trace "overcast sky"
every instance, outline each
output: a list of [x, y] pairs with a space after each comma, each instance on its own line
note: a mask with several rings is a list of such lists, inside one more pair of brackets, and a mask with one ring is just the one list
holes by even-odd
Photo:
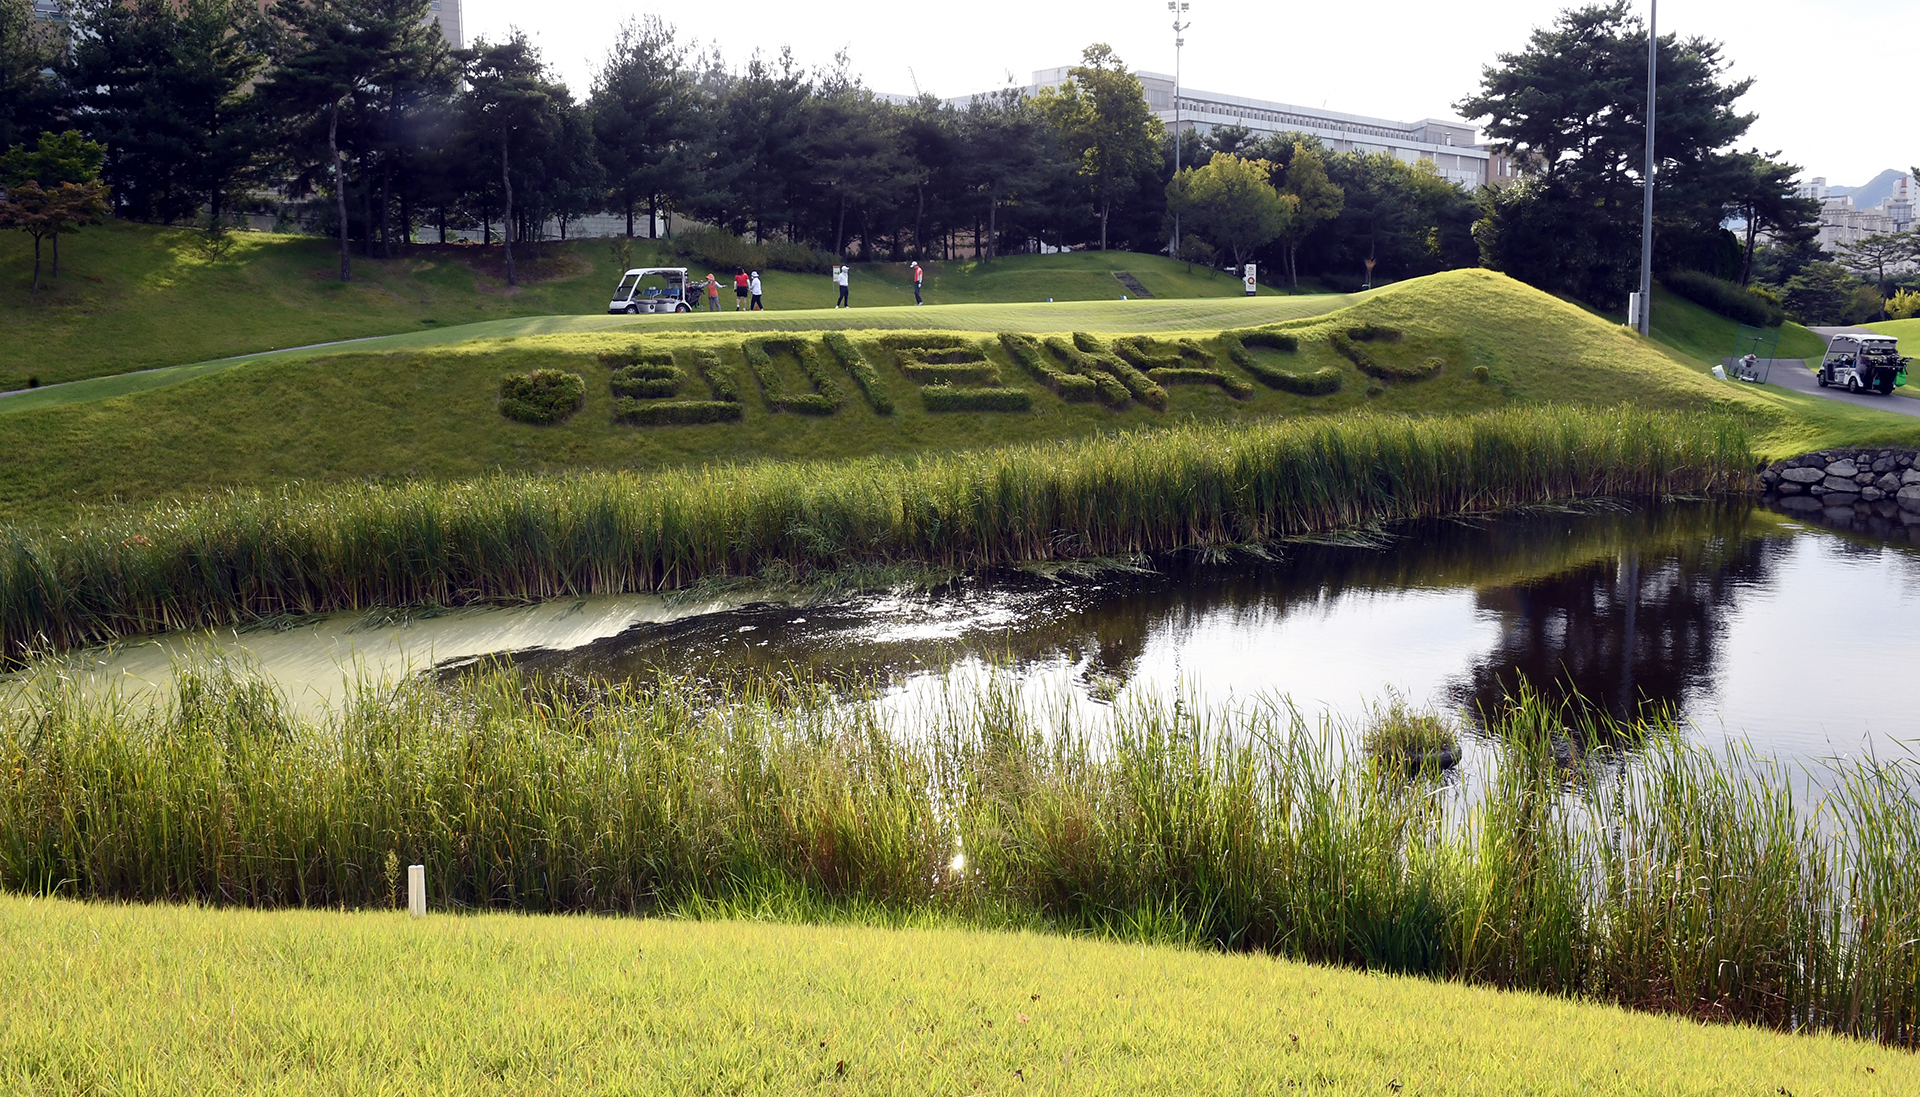
[[[1026, 0], [1022, 3], [944, 3], [907, 0], [715, 0], [660, 7], [573, 0], [464, 0], [467, 37], [499, 37], [515, 26], [532, 36], [579, 97], [584, 97], [618, 23], [631, 12], [659, 11], [687, 38], [718, 46], [731, 64], [789, 45], [806, 68], [824, 67], [841, 48], [868, 86], [880, 91], [955, 96], [1029, 80], [1033, 70], [1076, 62], [1084, 45], [1104, 40], [1133, 68], [1170, 73], [1174, 65], [1173, 34], [1165, 0]], [[1187, 86], [1399, 120], [1453, 116], [1452, 104], [1476, 89], [1483, 64], [1523, 47], [1531, 30], [1568, 5], [1547, 0], [1476, 0], [1464, 4], [1425, 0], [1311, 0], [1304, 2], [1193, 0], [1182, 65]], [[1760, 116], [1743, 144], [1776, 151], [1832, 184], [1858, 186], [1886, 168], [1906, 169], [1920, 161], [1920, 125], [1912, 124], [1913, 84], [1905, 48], [1920, 31], [1920, 0], [1665, 0], [1658, 6], [1661, 32], [1706, 36], [1725, 42], [1734, 75], [1757, 79], [1741, 107]]]

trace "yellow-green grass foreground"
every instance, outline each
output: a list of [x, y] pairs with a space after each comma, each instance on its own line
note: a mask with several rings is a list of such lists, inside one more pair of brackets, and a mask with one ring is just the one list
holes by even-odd
[[[1255, 384], [1251, 400], [1237, 400], [1213, 385], [1172, 386], [1165, 411], [1134, 401], [1118, 408], [1063, 402], [1013, 362], [988, 332], [1082, 330], [1109, 337], [1125, 334], [1148, 312], [1129, 312], [1136, 302], [1044, 306], [985, 305], [894, 311], [923, 318], [937, 312], [947, 331], [970, 326], [1007, 386], [1030, 394], [1030, 412], [929, 412], [917, 389], [878, 345], [882, 332], [853, 332], [896, 410], [882, 416], [855, 394], [832, 416], [774, 412], [747, 375], [743, 420], [727, 424], [637, 427], [617, 422], [601, 351], [713, 349], [735, 370], [744, 370], [741, 332], [670, 331], [633, 324], [561, 334], [521, 335], [373, 353], [354, 345], [285, 360], [255, 360], [159, 390], [55, 407], [27, 405], [0, 420], [0, 520], [66, 521], [93, 503], [145, 504], [230, 488], [270, 489], [285, 483], [407, 477], [449, 482], [501, 471], [547, 473], [596, 468], [651, 470], [705, 463], [950, 453], [1200, 420], [1230, 423], [1357, 411], [1436, 415], [1545, 404], [1723, 411], [1740, 417], [1762, 456], [1846, 443], [1907, 443], [1920, 437], [1920, 422], [1780, 390], [1717, 382], [1600, 318], [1495, 273], [1460, 271], [1389, 287], [1342, 311], [1312, 316], [1325, 299], [1140, 302], [1171, 326], [1159, 336], [1196, 338], [1230, 375], [1240, 373], [1214, 335], [1224, 325], [1276, 322], [1301, 340], [1297, 354], [1253, 348], [1265, 364], [1302, 373], [1331, 368], [1341, 376], [1340, 391], [1310, 397]], [[501, 375], [546, 366], [577, 372], [588, 381], [586, 406], [562, 424], [536, 427], [504, 420], [496, 408]], [[1335, 350], [1328, 334], [1365, 322], [1403, 330], [1405, 342], [1375, 347], [1373, 353], [1408, 365], [1439, 357], [1447, 366], [1430, 380], [1375, 383]], [[572, 320], [509, 321], [520, 331], [567, 329]]]
[[16, 1094], [565, 1094], [1076, 1094], [1765, 1095], [1898, 1095], [1920, 1088], [1914, 1055], [1844, 1040], [1654, 1018], [1565, 1000], [1326, 969], [1272, 959], [1022, 933], [559, 917], [221, 912], [175, 907], [121, 907], [0, 896], [1, 1088]]

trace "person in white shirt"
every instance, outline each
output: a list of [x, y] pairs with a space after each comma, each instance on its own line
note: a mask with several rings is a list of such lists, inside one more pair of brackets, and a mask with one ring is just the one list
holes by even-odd
[[844, 264], [834, 267], [834, 276], [838, 291], [838, 297], [835, 308], [850, 307], [849, 298], [849, 266]]
[[751, 273], [749, 284], [750, 298], [749, 311], [763, 310], [761, 279], [757, 271]]

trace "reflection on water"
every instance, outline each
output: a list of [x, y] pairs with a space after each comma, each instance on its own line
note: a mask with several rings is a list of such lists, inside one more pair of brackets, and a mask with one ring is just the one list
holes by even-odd
[[[642, 627], [576, 650], [528, 652], [515, 659], [523, 667], [566, 674], [646, 679], [660, 673], [720, 677], [765, 668], [886, 685], [902, 695], [932, 687], [940, 668], [996, 663], [1099, 702], [1137, 691], [1186, 691], [1209, 703], [1286, 696], [1303, 710], [1356, 718], [1391, 688], [1416, 701], [1473, 711], [1496, 703], [1522, 678], [1553, 694], [1576, 694], [1614, 716], [1630, 717], [1651, 707], [1680, 711], [1709, 735], [1744, 735], [1775, 754], [1825, 756], [1912, 737], [1902, 681], [1920, 650], [1911, 626], [1920, 561], [1905, 547], [1848, 539], [1745, 505], [1679, 503], [1647, 508], [1531, 513], [1486, 521], [1422, 523], [1343, 543], [1303, 543], [1222, 563], [1162, 560], [1154, 571], [1113, 569], [1082, 577], [1003, 572], [962, 580], [934, 593], [867, 597], [829, 608], [760, 607]], [[1823, 652], [1860, 650], [1870, 642], [1872, 671], [1837, 675]]]

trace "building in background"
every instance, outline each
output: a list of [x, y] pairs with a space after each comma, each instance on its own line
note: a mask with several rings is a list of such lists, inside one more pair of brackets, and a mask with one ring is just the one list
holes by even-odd
[[1859, 208], [1849, 188], [1828, 187], [1825, 177], [1814, 177], [1796, 188], [1796, 196], [1821, 201], [1820, 219], [1817, 240], [1822, 248], [1829, 250], [1855, 242], [1869, 235], [1905, 232], [1916, 227], [1916, 191], [1914, 178], [1903, 174], [1892, 180], [1887, 196], [1877, 205], [1870, 208]]
[[452, 49], [464, 48], [462, 0], [430, 0], [429, 20], [433, 21], [440, 29], [443, 38]]
[[[1513, 161], [1495, 155], [1487, 146], [1476, 143], [1477, 132], [1472, 125], [1458, 120], [1434, 118], [1403, 122], [1225, 94], [1184, 86], [1179, 89], [1178, 116], [1180, 129], [1206, 135], [1219, 126], [1241, 125], [1257, 136], [1294, 131], [1318, 137], [1334, 152], [1387, 153], [1410, 164], [1430, 159], [1441, 176], [1470, 189], [1516, 176]], [[1140, 79], [1149, 108], [1172, 132], [1175, 124], [1174, 77], [1140, 70], [1134, 74]], [[1067, 81], [1072, 65], [1035, 72], [1028, 93]]]

